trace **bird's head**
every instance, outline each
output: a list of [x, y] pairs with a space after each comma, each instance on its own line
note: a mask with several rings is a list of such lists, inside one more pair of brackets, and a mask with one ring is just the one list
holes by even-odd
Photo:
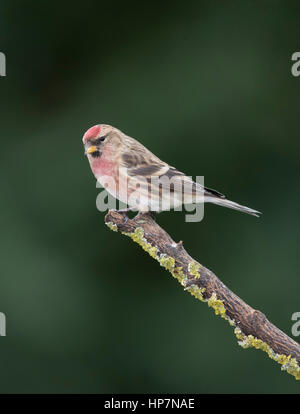
[[114, 128], [108, 125], [100, 124], [92, 127], [87, 130], [84, 135], [82, 140], [84, 145], [85, 153], [89, 158], [99, 158], [101, 155], [105, 147], [109, 144]]

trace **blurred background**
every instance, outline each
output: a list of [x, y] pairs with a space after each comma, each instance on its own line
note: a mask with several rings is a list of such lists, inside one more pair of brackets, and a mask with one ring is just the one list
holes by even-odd
[[104, 214], [96, 210], [96, 198], [99, 190], [83, 152], [81, 137], [92, 124], [103, 123], [114, 125], [140, 141], [161, 158], [190, 175], [204, 175], [206, 185], [225, 193], [228, 198], [264, 212], [260, 219], [213, 205], [206, 205], [204, 222], [186, 224], [183, 213], [166, 212], [159, 215], [158, 221], [176, 241], [181, 240], [190, 254], [217, 274], [226, 285], [253, 307], [259, 309], [284, 332], [291, 335], [291, 315], [299, 310], [299, 227], [300, 223], [299, 112], [300, 79], [291, 75], [291, 55], [299, 49], [299, 2], [288, 1], [164, 2], [159, 3], [86, 1], [76, 4], [72, 2], [5, 1], [1, 3], [0, 30], [0, 50], [7, 56], [7, 76], [0, 79], [1, 128], [0, 309], [7, 317], [7, 337], [0, 337], [0, 393], [298, 393], [299, 384], [261, 351], [239, 348], [231, 327], [206, 306], [192, 298], [172, 277], [130, 240], [110, 231], [104, 224]]

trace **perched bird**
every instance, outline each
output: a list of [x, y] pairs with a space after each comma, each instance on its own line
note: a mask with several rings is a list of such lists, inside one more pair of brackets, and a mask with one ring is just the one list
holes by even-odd
[[125, 134], [116, 128], [109, 125], [101, 124], [94, 126], [87, 130], [83, 137], [83, 142], [86, 154], [95, 177], [106, 190], [117, 199], [127, 204], [129, 208], [121, 211], [133, 210], [143, 213], [151, 211], [158, 212], [180, 207], [184, 204], [188, 204], [208, 202], [240, 211], [255, 216], [259, 216], [259, 212], [226, 199], [224, 195], [214, 190], [203, 186], [157, 157], [139, 142]]

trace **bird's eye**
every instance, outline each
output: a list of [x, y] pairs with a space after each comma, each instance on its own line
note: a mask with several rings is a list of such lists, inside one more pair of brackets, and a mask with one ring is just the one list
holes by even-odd
[[94, 145], [98, 145], [105, 140], [106, 136], [101, 136], [103, 137], [98, 138], [95, 140], [94, 141]]

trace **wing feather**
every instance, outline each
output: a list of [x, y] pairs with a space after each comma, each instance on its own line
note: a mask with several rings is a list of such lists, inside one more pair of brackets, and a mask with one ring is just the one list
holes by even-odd
[[[223, 194], [215, 190], [205, 187], [200, 184], [195, 182], [189, 177], [175, 168], [162, 161], [136, 140], [131, 139], [129, 149], [122, 156], [122, 166], [126, 168], [129, 176], [135, 181], [135, 177], [138, 182], [138, 177], [143, 177], [150, 186], [150, 184], [157, 186], [158, 194], [161, 195], [163, 188], [169, 187], [172, 194], [179, 190], [182, 194], [183, 190], [188, 195], [195, 197], [200, 196], [205, 196], [221, 198], [226, 198]], [[149, 186], [145, 185], [148, 189], [144, 188], [143, 191], [149, 191]], [[171, 181], [165, 180], [167, 178]], [[155, 180], [156, 178], [160, 180]]]

